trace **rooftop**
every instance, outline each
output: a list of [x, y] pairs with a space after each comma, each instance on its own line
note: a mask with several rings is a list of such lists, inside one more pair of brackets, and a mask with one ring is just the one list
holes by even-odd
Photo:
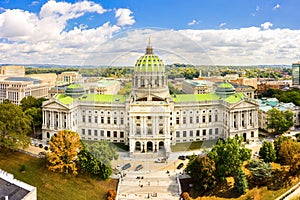
[[125, 102], [126, 99], [126, 95], [125, 97], [122, 95], [101, 94], [85, 94], [78, 98], [73, 98], [64, 94], [59, 94], [54, 97], [57, 99], [62, 103], [67, 105], [73, 103], [75, 100], [84, 102], [85, 101], [101, 102], [105, 103], [122, 102], [122, 103]]
[[184, 81], [192, 85], [196, 86], [200, 86], [213, 85], [214, 83], [210, 81], [204, 80], [186, 80]]
[[33, 82], [34, 84], [38, 84], [41, 82], [37, 79], [36, 79], [28, 77], [8, 77], [10, 78], [6, 78], [5, 80], [10, 81], [16, 81], [23, 82], [21, 81], [29, 82]]

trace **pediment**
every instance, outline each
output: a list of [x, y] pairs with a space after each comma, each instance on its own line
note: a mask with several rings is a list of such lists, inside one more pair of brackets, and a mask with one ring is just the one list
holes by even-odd
[[53, 110], [51, 109], [58, 110], [65, 110], [70, 108], [67, 105], [63, 104], [57, 100], [56, 99], [52, 99], [48, 101], [43, 104], [43, 109], [49, 109]]
[[259, 106], [255, 103], [247, 100], [243, 100], [236, 104], [231, 107], [233, 109], [239, 109], [250, 108], [257, 107]]

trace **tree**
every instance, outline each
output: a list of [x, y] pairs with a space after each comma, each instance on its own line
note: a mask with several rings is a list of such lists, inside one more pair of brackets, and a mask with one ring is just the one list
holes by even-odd
[[42, 124], [42, 110], [41, 108], [37, 108], [33, 107], [34, 108], [30, 108], [25, 111], [25, 115], [26, 114], [32, 118], [33, 119], [31, 125], [32, 125], [32, 129], [34, 134], [36, 133], [36, 129], [40, 128]]
[[90, 143], [85, 143], [83, 148], [78, 155], [80, 165], [83, 170], [88, 172], [94, 175], [98, 176], [103, 179], [107, 179], [112, 173], [111, 160], [119, 158], [118, 157], [118, 155], [115, 149], [116, 148], [111, 147], [109, 143], [106, 141], [99, 141], [101, 142], [96, 142], [89, 144]]
[[28, 135], [30, 132], [31, 117], [26, 115], [25, 114], [20, 107], [9, 102], [4, 103], [0, 104], [0, 146], [3, 147], [9, 148], [14, 150], [20, 147], [25, 148], [30, 144], [30, 137], [29, 139]]
[[242, 195], [243, 194], [245, 194], [247, 189], [248, 189], [248, 184], [246, 176], [242, 169], [240, 169], [234, 176], [234, 188], [238, 193]]
[[276, 159], [276, 152], [272, 143], [268, 141], [264, 141], [262, 146], [259, 151], [259, 155], [264, 161], [268, 163], [270, 162], [274, 162]]
[[198, 190], [203, 190], [205, 191], [213, 188], [216, 184], [216, 170], [214, 161], [207, 156], [206, 155], [204, 156], [198, 156], [191, 159], [190, 160], [188, 164], [186, 169], [187, 173], [188, 174], [192, 177], [194, 184], [195, 188]]
[[285, 141], [292, 140], [294, 140], [290, 137], [281, 136], [277, 138], [274, 141], [274, 148], [276, 152], [276, 161], [279, 163], [283, 163], [284, 159], [284, 158], [280, 156], [279, 152], [281, 147], [282, 142]]
[[271, 176], [271, 165], [268, 163], [266, 163], [262, 160], [254, 159], [249, 162], [246, 167], [250, 170], [251, 174], [251, 177], [254, 183], [260, 186], [263, 185], [267, 184]]
[[245, 148], [245, 144], [243, 142], [243, 138], [241, 137], [236, 137], [232, 138], [228, 138], [225, 142], [219, 141], [217, 143], [208, 154], [208, 155], [215, 163], [218, 178], [222, 179], [220, 180], [225, 180], [225, 177], [233, 175], [238, 172], [241, 168], [243, 162], [249, 160], [251, 156], [251, 149], [249, 149]]
[[281, 134], [288, 130], [294, 125], [293, 114], [293, 112], [289, 110], [284, 111], [282, 112], [275, 108], [274, 108], [268, 111], [268, 128], [270, 129], [274, 129], [274, 133], [277, 134]]
[[38, 107], [38, 102], [36, 98], [32, 96], [27, 96], [29, 97], [25, 97], [21, 100], [20, 105], [22, 107], [23, 111], [25, 111], [30, 108], [34, 107]]
[[284, 163], [290, 166], [290, 172], [293, 173], [297, 173], [299, 169], [300, 163], [300, 144], [297, 142], [293, 140], [286, 140], [281, 143], [281, 146], [279, 152], [280, 157], [283, 159], [283, 163]]
[[59, 131], [56, 136], [53, 136], [50, 141], [50, 148], [51, 152], [48, 158], [48, 169], [52, 171], [57, 171], [69, 174], [70, 173], [77, 175], [77, 169], [76, 162], [78, 153], [82, 147], [81, 144], [79, 136], [76, 132], [73, 132], [69, 130], [62, 130], [64, 131]]

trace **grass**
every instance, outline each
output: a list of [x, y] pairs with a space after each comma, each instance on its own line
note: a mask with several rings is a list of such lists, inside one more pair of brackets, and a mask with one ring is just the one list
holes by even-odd
[[[46, 168], [45, 160], [37, 158], [18, 152], [0, 152], [0, 168], [8, 172], [13, 174], [15, 178], [20, 180], [33, 186], [37, 187], [37, 195], [39, 200], [50, 199], [61, 199], [65, 200], [82, 199], [105, 199], [107, 191], [111, 189], [116, 190], [117, 180], [111, 179], [105, 181], [93, 178], [86, 174], [80, 174], [76, 177], [65, 174], [56, 173], [48, 170]], [[26, 167], [26, 171], [22, 173], [19, 168], [23, 165], [27, 166]]]
[[171, 150], [172, 152], [187, 151], [198, 150], [207, 148], [211, 148], [212, 146], [212, 145], [216, 144], [217, 140], [209, 140], [205, 141], [201, 141], [191, 142], [178, 143], [175, 145], [171, 146]]

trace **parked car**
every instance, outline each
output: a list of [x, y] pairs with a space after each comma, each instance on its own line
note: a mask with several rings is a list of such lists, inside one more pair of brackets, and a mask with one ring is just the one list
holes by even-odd
[[181, 169], [184, 165], [185, 164], [181, 163], [177, 166], [177, 169]]
[[43, 145], [41, 144], [38, 145], [40, 146], [38, 147], [43, 148]]
[[183, 160], [185, 160], [187, 158], [183, 155], [182, 155], [178, 157], [178, 159]]
[[158, 158], [153, 162], [158, 163], [166, 163], [167, 161], [167, 159], [165, 158]]
[[132, 164], [129, 163], [125, 164], [122, 168], [122, 170], [125, 170], [130, 168], [132, 166], [130, 165]]
[[135, 171], [139, 171], [139, 170], [143, 169], [143, 165], [141, 164], [139, 164], [135, 169]]
[[46, 151], [49, 150], [49, 146], [46, 145], [44, 148]]

